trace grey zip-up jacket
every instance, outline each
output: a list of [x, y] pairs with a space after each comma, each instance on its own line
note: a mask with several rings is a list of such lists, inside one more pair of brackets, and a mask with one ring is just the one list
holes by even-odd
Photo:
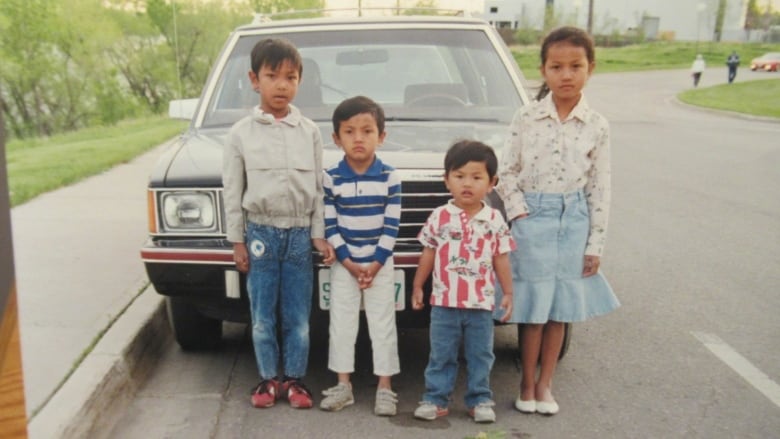
[[281, 228], [302, 227], [311, 227], [311, 238], [324, 238], [324, 196], [322, 184], [322, 152], [323, 146], [320, 131], [314, 122], [303, 116], [297, 108], [290, 104], [290, 112], [285, 118], [278, 121], [270, 114], [263, 113], [258, 105], [253, 109], [252, 114], [236, 122], [229, 131], [223, 153], [223, 195], [225, 207], [228, 242], [244, 242], [245, 229], [244, 211], [249, 222]]

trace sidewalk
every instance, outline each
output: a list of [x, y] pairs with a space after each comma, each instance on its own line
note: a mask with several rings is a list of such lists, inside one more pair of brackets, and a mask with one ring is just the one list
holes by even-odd
[[[49, 408], [63, 390], [90, 395], [103, 378], [99, 370], [82, 367], [94, 361], [84, 355], [89, 352], [121, 356], [131, 345], [135, 333], [157, 314], [163, 322], [162, 298], [150, 288], [138, 251], [147, 234], [146, 188], [149, 174], [158, 156], [168, 147], [166, 143], [125, 164], [71, 186], [44, 194], [12, 210], [11, 214], [16, 278], [19, 300], [20, 329], [26, 404], [30, 437], [58, 437], [70, 421], [61, 411]], [[79, 410], [80, 401], [64, 401], [69, 410]], [[94, 343], [101, 338], [113, 338], [114, 346]], [[135, 321], [115, 321], [123, 313]], [[126, 333], [117, 335], [115, 328], [107, 331], [112, 324]], [[94, 383], [73, 384], [85, 378], [91, 379]], [[143, 313], [133, 311], [133, 307], [146, 309]], [[114, 360], [103, 358], [104, 367]], [[78, 374], [71, 370], [79, 363]], [[36, 430], [47, 434], [35, 435]]]

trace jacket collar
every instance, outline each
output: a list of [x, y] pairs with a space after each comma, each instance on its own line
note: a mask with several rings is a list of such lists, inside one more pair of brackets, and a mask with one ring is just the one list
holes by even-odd
[[[272, 124], [277, 119], [271, 114], [265, 113], [258, 104], [252, 108], [252, 119], [257, 122], [264, 124]], [[289, 113], [279, 121], [291, 126], [297, 126], [301, 121], [302, 115], [299, 109], [290, 103], [289, 108]]]

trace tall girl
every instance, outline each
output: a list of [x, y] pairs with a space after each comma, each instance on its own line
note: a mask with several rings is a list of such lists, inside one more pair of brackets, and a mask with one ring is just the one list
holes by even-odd
[[541, 46], [541, 72], [544, 82], [535, 102], [517, 111], [511, 124], [500, 167], [497, 191], [503, 200], [517, 247], [510, 255], [512, 265], [514, 300], [512, 322], [525, 324], [521, 336], [522, 382], [515, 406], [521, 412], [553, 415], [560, 409], [552, 394], [552, 381], [564, 335], [564, 322], [576, 322], [613, 311], [619, 303], [606, 279], [599, 273], [600, 257], [604, 248], [610, 202], [610, 157], [609, 126], [607, 120], [588, 106], [582, 91], [595, 66], [594, 43], [587, 33], [575, 27], [563, 27], [550, 32]]

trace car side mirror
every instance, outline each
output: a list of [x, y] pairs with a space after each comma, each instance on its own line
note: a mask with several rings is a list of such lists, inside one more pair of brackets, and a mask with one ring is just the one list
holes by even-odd
[[170, 118], [176, 119], [191, 120], [194, 115], [196, 107], [199, 99], [195, 98], [193, 99], [185, 99], [173, 100], [169, 102], [169, 109], [168, 114]]

